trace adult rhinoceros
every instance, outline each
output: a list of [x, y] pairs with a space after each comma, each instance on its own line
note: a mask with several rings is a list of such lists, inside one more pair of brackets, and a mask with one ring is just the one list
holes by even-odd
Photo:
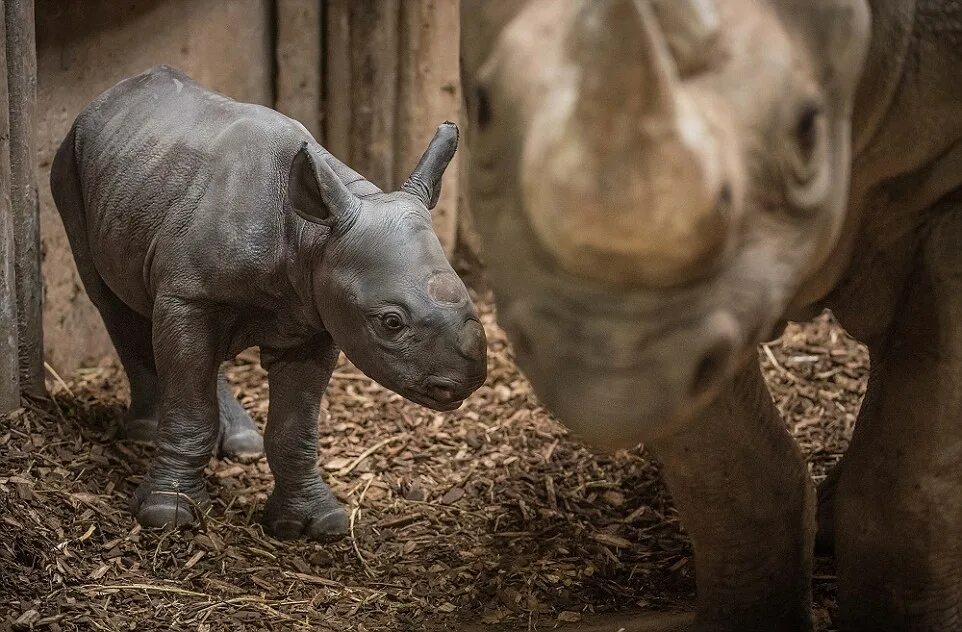
[[698, 630], [808, 630], [816, 498], [806, 464], [772, 404], [756, 360], [755, 347], [788, 318], [803, 318], [827, 306], [871, 350], [871, 375], [854, 440], [820, 505], [823, 534], [834, 535], [842, 624], [848, 630], [962, 630], [962, 2], [950, 0], [463, 0], [463, 84], [470, 113], [471, 197], [504, 325], [515, 345], [519, 363], [550, 410], [585, 439], [614, 448], [645, 441], [663, 462], [665, 476], [696, 549]]

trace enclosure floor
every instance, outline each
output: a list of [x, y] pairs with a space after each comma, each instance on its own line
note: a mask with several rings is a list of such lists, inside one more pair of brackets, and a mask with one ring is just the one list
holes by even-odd
[[[691, 611], [694, 583], [690, 546], [653, 463], [642, 448], [607, 456], [588, 452], [547, 415], [516, 368], [489, 306], [482, 309], [490, 343], [489, 382], [459, 410], [441, 415], [405, 401], [371, 382], [345, 361], [339, 365], [326, 398], [319, 463], [334, 491], [353, 511], [353, 537], [332, 545], [277, 541], [264, 534], [257, 521], [272, 484], [266, 462], [241, 463], [212, 459], [208, 473], [214, 505], [203, 526], [171, 532], [142, 531], [127, 512], [127, 500], [145, 471], [150, 451], [118, 439], [118, 422], [127, 394], [123, 376], [114, 365], [85, 370], [50, 384], [53, 401], [34, 403], [0, 422], [0, 626], [56, 630], [430, 630], [576, 630], [648, 630], [639, 619], [605, 619], [625, 612]], [[866, 353], [823, 316], [812, 324], [791, 327], [784, 338], [760, 353], [774, 396], [819, 477], [844, 449], [864, 385]], [[230, 380], [245, 407], [263, 425], [267, 407], [266, 379], [254, 353], [245, 353], [229, 370]], [[815, 581], [816, 613], [822, 629], [828, 629], [835, 582], [830, 563], [820, 560]]]

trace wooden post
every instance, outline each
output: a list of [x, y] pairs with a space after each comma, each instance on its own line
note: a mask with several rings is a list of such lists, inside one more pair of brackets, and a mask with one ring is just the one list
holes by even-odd
[[275, 80], [276, 94], [276, 109], [302, 123], [315, 138], [323, 143], [321, 136], [321, 86], [322, 60], [321, 5], [320, 0], [276, 0], [276, 76]]
[[330, 0], [327, 4], [327, 50], [325, 88], [325, 136], [329, 150], [379, 187], [389, 190], [399, 185], [394, 179], [395, 149], [395, 126], [397, 94], [399, 0]]
[[[400, 56], [398, 90], [396, 183], [403, 182], [415, 165], [433, 135], [437, 125], [446, 120], [459, 122], [461, 97], [459, 87], [459, 2], [455, 0], [404, 0], [401, 9], [399, 52]], [[438, 205], [432, 212], [434, 227], [448, 255], [453, 253], [457, 238], [459, 173], [460, 152], [447, 168]]]
[[14, 271], [14, 235], [10, 197], [9, 130], [7, 87], [7, 73], [4, 18], [5, 6], [0, 2], [0, 415], [16, 409], [20, 404], [17, 320], [17, 299]]
[[40, 267], [40, 241], [35, 160], [36, 152], [36, 136], [34, 126], [36, 102], [36, 61], [34, 7], [34, 0], [6, 0], [5, 29], [6, 62], [9, 106], [10, 186], [13, 213], [16, 287], [18, 308], [18, 327], [20, 386], [24, 392], [37, 396], [45, 396], [42, 327], [42, 281]]
[[[324, 36], [326, 40], [324, 72], [324, 137], [327, 148], [377, 185], [388, 190], [398, 187], [410, 173], [440, 123], [446, 120], [460, 121], [459, 64], [459, 0], [325, 0]], [[452, 255], [457, 239], [458, 175], [460, 160], [457, 156], [448, 168], [438, 206], [433, 211], [434, 226], [447, 253]]]

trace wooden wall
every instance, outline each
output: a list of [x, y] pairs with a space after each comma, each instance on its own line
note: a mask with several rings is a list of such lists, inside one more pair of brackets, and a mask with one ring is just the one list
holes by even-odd
[[[460, 121], [460, 105], [458, 52], [459, 0], [277, 0], [277, 108], [305, 124], [323, 145], [383, 189], [398, 188], [416, 164], [438, 125], [446, 120]], [[449, 256], [457, 243], [459, 160], [455, 159], [446, 173], [438, 206], [433, 211], [435, 227]]]

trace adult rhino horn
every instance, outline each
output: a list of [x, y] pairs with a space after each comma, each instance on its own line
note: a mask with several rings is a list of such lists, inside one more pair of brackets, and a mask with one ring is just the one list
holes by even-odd
[[609, 282], [664, 287], [683, 285], [709, 269], [725, 250], [738, 206], [738, 167], [725, 131], [715, 127], [686, 89], [651, 0], [587, 0], [571, 26], [566, 52], [577, 72], [558, 80], [569, 82], [573, 96], [544, 111], [526, 138], [521, 179], [525, 212], [535, 235], [558, 264], [575, 275]]
[[684, 76], [692, 74], [708, 65], [714, 54], [720, 28], [720, 20], [714, 0], [650, 0], [680, 73]]
[[641, 118], [652, 120], [674, 116], [675, 98], [679, 81], [677, 69], [670, 49], [648, 0], [589, 0], [576, 22], [571, 43], [571, 54], [577, 61], [582, 71], [579, 107], [601, 118], [606, 117], [614, 104], [619, 104], [620, 113], [637, 121]]

